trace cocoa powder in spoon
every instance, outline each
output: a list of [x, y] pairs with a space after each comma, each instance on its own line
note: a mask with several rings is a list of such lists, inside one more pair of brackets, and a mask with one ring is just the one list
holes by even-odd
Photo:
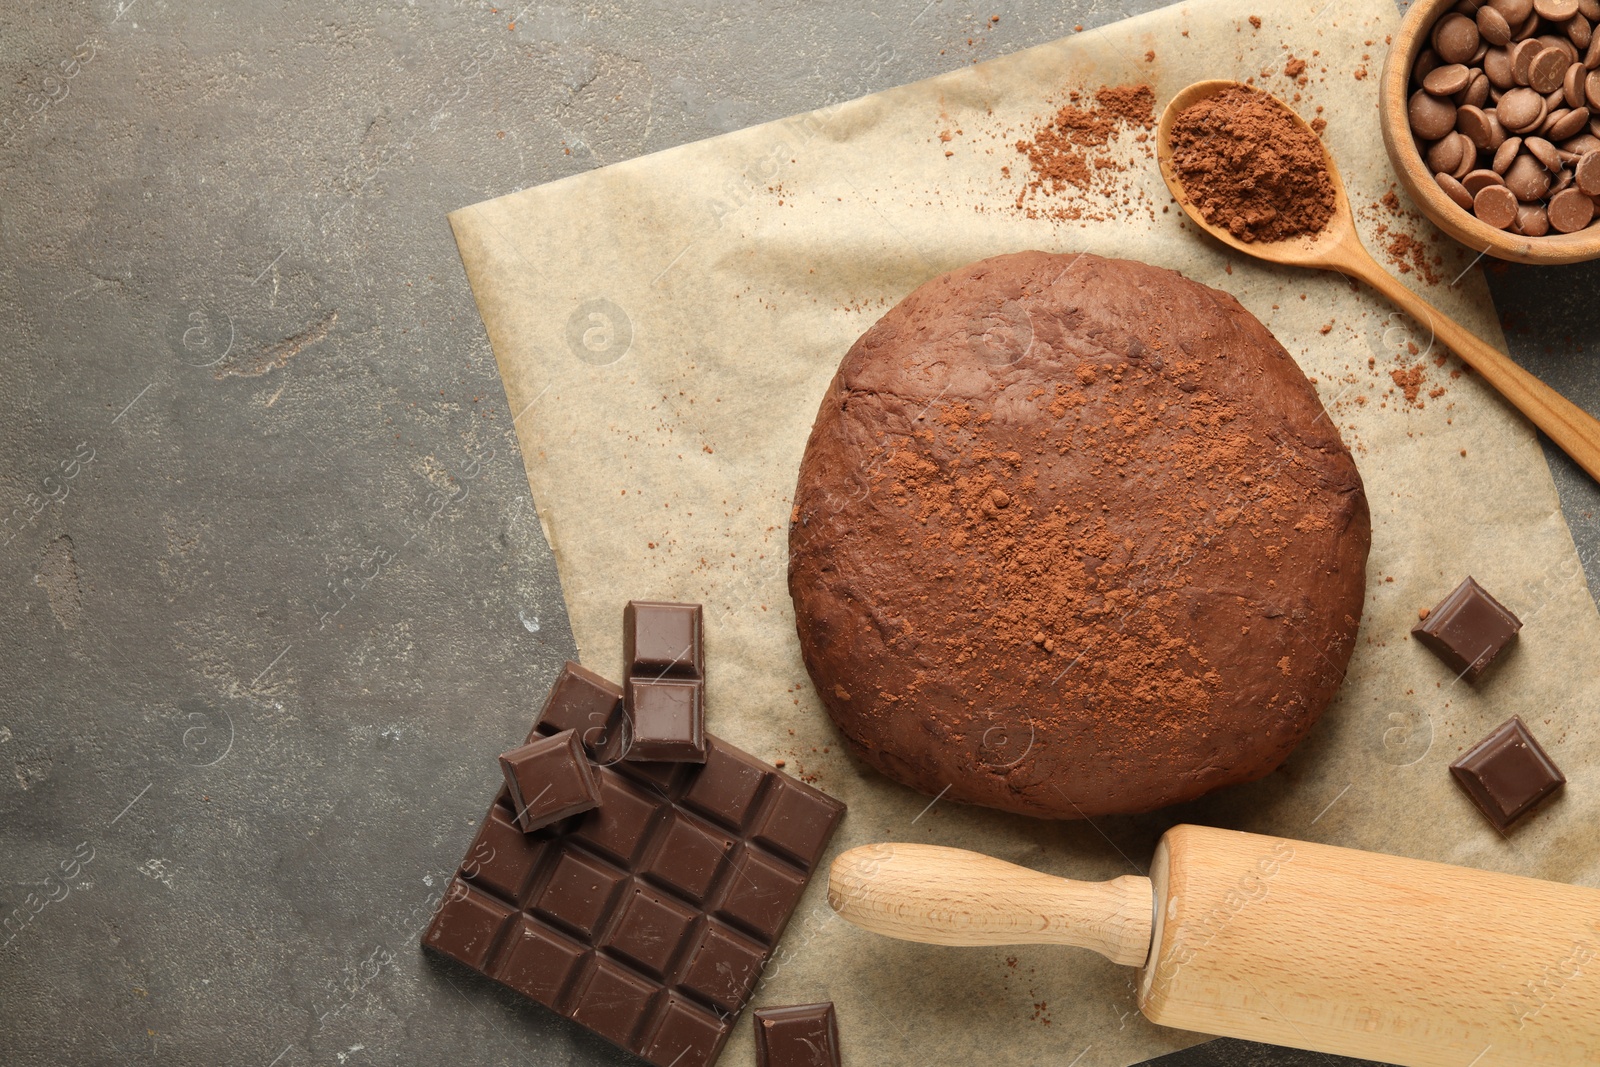
[[1210, 224], [1224, 228], [1244, 242], [1271, 242], [1320, 232], [1335, 212], [1336, 198], [1319, 138], [1296, 122], [1291, 113], [1271, 95], [1242, 86], [1231, 88], [1180, 111], [1172, 130], [1172, 160], [1186, 195]]

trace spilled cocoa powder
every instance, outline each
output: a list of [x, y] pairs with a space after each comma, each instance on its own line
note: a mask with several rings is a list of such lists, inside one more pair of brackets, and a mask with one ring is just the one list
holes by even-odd
[[1031, 217], [1041, 216], [1059, 219], [1106, 218], [1109, 214], [1074, 198], [1065, 203], [1039, 206], [1029, 203], [1036, 198], [1074, 192], [1095, 194], [1113, 201], [1125, 191], [1119, 175], [1128, 169], [1112, 142], [1123, 130], [1136, 129], [1135, 143], [1148, 145], [1155, 122], [1153, 89], [1145, 83], [1102, 87], [1094, 92], [1092, 104], [1080, 89], [1069, 92], [1069, 102], [1034, 130], [1031, 135], [1015, 142], [1016, 151], [1027, 158], [1030, 173], [1016, 200], [1016, 207]]
[[1240, 85], [1181, 111], [1172, 129], [1173, 163], [1186, 195], [1211, 225], [1222, 227], [1244, 242], [1272, 242], [1320, 232], [1332, 217], [1337, 202], [1320, 139], [1300, 126], [1284, 106], [1267, 94]]

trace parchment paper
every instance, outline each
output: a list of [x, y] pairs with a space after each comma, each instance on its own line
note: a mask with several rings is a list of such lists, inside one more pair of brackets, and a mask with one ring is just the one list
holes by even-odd
[[[1600, 857], [1591, 830], [1600, 814], [1594, 661], [1600, 624], [1531, 427], [1452, 360], [1435, 367], [1428, 333], [1340, 277], [1255, 265], [1200, 237], [1170, 204], [1146, 145], [1121, 136], [1128, 204], [1109, 221], [1058, 222], [1014, 210], [1024, 162], [1013, 146], [1076, 87], [1150, 81], [1160, 109], [1176, 90], [1198, 78], [1251, 76], [1313, 117], [1318, 106], [1369, 242], [1413, 232], [1442, 256], [1437, 284], [1403, 276], [1481, 336], [1504, 343], [1473, 254], [1375, 204], [1392, 187], [1374, 116], [1386, 35], [1398, 24], [1391, 0], [1281, 6], [1217, 0], [1168, 9], [916, 84], [595, 171], [460, 210], [450, 218], [502, 372], [539, 514], [556, 557], [583, 662], [612, 676], [619, 672], [621, 607], [629, 597], [702, 601], [708, 608], [710, 729], [812, 781], [850, 804], [833, 851], [880, 839], [926, 841], [972, 848], [1050, 872], [1097, 880], [1145, 868], [1158, 834], [1175, 821], [1195, 821], [1572, 881], [1600, 884]], [[976, 258], [1029, 248], [1136, 257], [1235, 293], [1300, 360], [1356, 454], [1374, 514], [1369, 600], [1347, 682], [1315, 734], [1268, 780], [1151, 817], [1056, 824], [934, 802], [864, 769], [845, 756], [802, 667], [784, 578], [786, 529], [799, 459], [820, 397], [845, 350], [884, 310], [928, 278]], [[942, 949], [873, 937], [831, 917], [820, 877], [810, 889], [757, 996], [758, 1005], [833, 999], [853, 1063], [1125, 1065], [1199, 1040], [1145, 1023], [1134, 1006], [1132, 972], [1075, 949]], [[1446, 764], [1513, 713], [1520, 714], [1570, 777], [1565, 795], [1502, 838], [1451, 782]], [[1510, 657], [1475, 692], [1406, 635], [1417, 616], [1470, 572], [1527, 623]], [[1408, 404], [1388, 373], [1421, 361], [1428, 379]], [[724, 1062], [751, 1062], [749, 1023], [741, 1021]], [[1281, 74], [1289, 55], [1309, 61], [1303, 86]]]

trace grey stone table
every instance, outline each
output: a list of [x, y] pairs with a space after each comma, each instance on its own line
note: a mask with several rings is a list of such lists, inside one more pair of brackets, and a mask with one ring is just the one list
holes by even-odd
[[[572, 643], [551, 558], [534, 514], [497, 372], [443, 216], [451, 208], [632, 156], [902, 83], [1108, 21], [1154, 4], [1032, 0], [991, 7], [950, 0], [886, 0], [867, 13], [845, 0], [769, 7], [721, 0], [494, 6], [481, 0], [258, 0], [221, 5], [183, 0], [0, 3], [0, 520], [0, 1063], [37, 1064], [436, 1064], [460, 1054], [499, 1064], [616, 1063], [621, 1055], [537, 1007], [421, 959], [416, 937], [485, 803], [487, 760], [522, 728]], [[1600, 268], [1494, 274], [1517, 357], [1590, 409], [1600, 409], [1589, 319]], [[1556, 456], [1551, 459], [1586, 560], [1596, 547], [1595, 487]], [[1216, 1041], [1167, 1063], [1317, 1064], [1328, 1059]]]

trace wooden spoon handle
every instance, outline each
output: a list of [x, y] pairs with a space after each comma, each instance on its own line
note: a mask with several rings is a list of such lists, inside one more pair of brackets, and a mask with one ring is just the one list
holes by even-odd
[[1396, 304], [1470, 366], [1596, 480], [1600, 482], [1600, 425], [1599, 421], [1392, 277], [1355, 241], [1359, 254], [1347, 248], [1338, 267], [1360, 278]]
[[955, 946], [992, 946], [1022, 944], [1057, 944], [1092, 949], [1119, 964], [1142, 967], [1149, 955], [1153, 922], [1153, 889], [1149, 878], [1129, 875], [1099, 884], [1058, 878], [966, 850], [922, 844], [884, 843], [854, 848], [840, 855], [831, 866], [828, 901], [839, 915], [859, 927], [904, 940]]

